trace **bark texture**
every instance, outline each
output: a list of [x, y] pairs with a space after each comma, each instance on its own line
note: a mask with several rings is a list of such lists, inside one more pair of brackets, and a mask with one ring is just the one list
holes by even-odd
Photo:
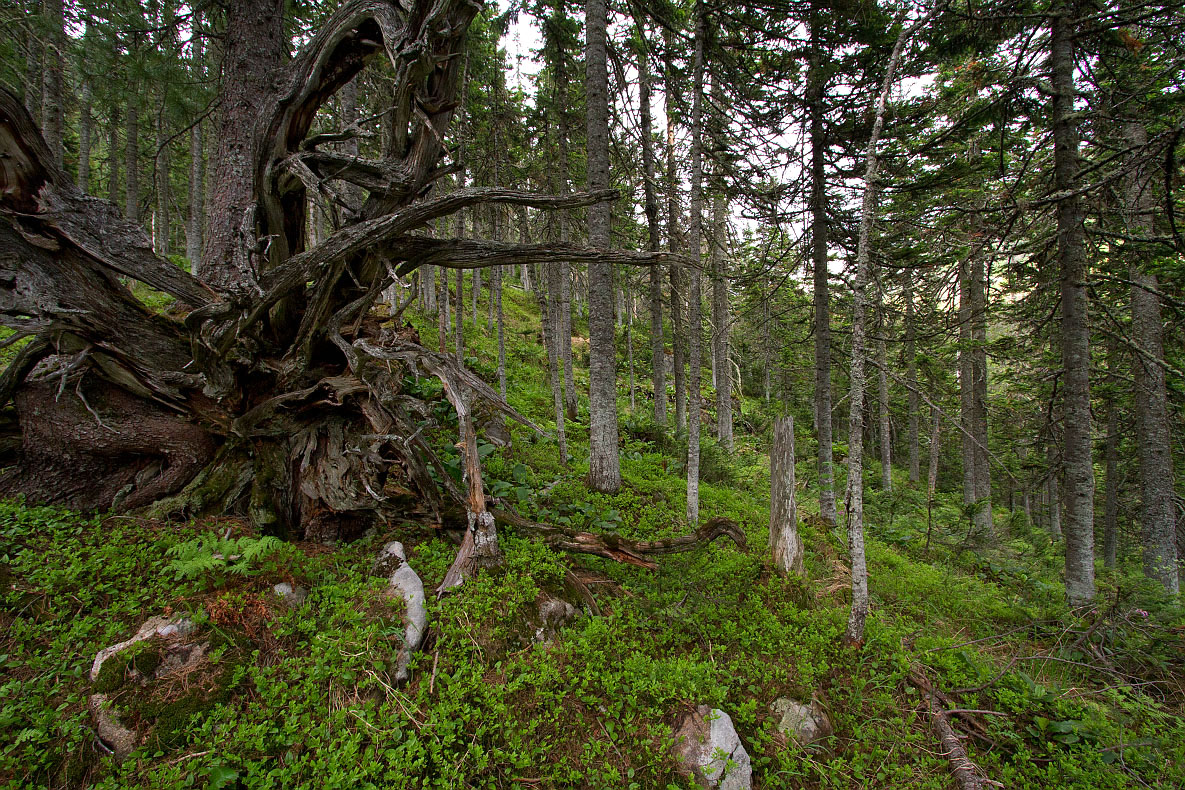
[[[589, 263], [589, 362], [590, 458], [589, 485], [594, 490], [606, 493], [617, 492], [621, 484], [618, 451], [618, 432], [616, 398], [616, 355], [612, 300], [614, 289], [613, 269], [607, 262]], [[607, 52], [607, 26], [608, 10], [606, 0], [588, 0], [586, 7], [586, 71], [588, 190], [595, 191], [607, 189], [609, 184], [609, 127]], [[596, 249], [609, 250], [611, 207], [606, 201], [588, 208], [589, 245]]]
[[1079, 9], [1073, 0], [1058, 0], [1051, 9], [1049, 61], [1053, 91], [1051, 111], [1054, 140], [1054, 172], [1056, 189], [1063, 194], [1057, 205], [1057, 248], [1061, 303], [1061, 349], [1063, 372], [1064, 440], [1062, 458], [1065, 480], [1065, 532], [1066, 546], [1065, 577], [1067, 598], [1072, 606], [1084, 605], [1094, 597], [1094, 478], [1091, 446], [1092, 422], [1090, 407], [1090, 331], [1088, 314], [1087, 271], [1084, 219], [1081, 197], [1075, 192], [1079, 184], [1079, 137], [1074, 102], [1076, 96], [1074, 43]]
[[[1137, 347], [1132, 364], [1134, 381], [1133, 396], [1136, 418], [1135, 436], [1138, 450], [1144, 573], [1149, 578], [1156, 579], [1172, 594], [1180, 591], [1179, 561], [1173, 484], [1174, 474], [1165, 369], [1160, 363], [1164, 360], [1163, 325], [1158, 277], [1148, 270], [1146, 254], [1134, 249], [1128, 252], [1131, 287], [1132, 338]], [[1152, 232], [1155, 206], [1151, 189], [1152, 165], [1144, 165], [1133, 172], [1125, 184], [1126, 219], [1129, 234], [1143, 236]], [[1147, 143], [1147, 133], [1142, 124], [1130, 123], [1125, 126], [1126, 142], [1136, 148]]]
[[701, 306], [702, 217], [703, 191], [703, 146], [702, 137], [704, 65], [705, 40], [708, 28], [707, 13], [701, 0], [697, 0], [696, 10], [695, 44], [692, 79], [693, 93], [691, 124], [691, 168], [689, 240], [691, 264], [689, 295], [689, 318], [688, 345], [689, 371], [687, 484], [686, 516], [689, 524], [698, 523], [699, 499], [701, 408], [702, 329]]
[[769, 544], [775, 568], [782, 573], [802, 575], [804, 571], [804, 554], [802, 541], [797, 532], [797, 513], [795, 493], [795, 460], [793, 419], [789, 417], [780, 417], [775, 420], [773, 444], [770, 457], [771, 471], [771, 507], [769, 531]]

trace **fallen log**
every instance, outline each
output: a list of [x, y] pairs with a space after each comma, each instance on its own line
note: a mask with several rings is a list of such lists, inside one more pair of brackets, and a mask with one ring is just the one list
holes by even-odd
[[997, 784], [981, 778], [979, 769], [970, 759], [951, 723], [949, 714], [943, 704], [943, 695], [933, 685], [920, 667], [915, 665], [910, 669], [909, 681], [920, 693], [928, 711], [932, 730], [938, 738], [956, 783], [960, 790], [984, 790], [986, 784]]

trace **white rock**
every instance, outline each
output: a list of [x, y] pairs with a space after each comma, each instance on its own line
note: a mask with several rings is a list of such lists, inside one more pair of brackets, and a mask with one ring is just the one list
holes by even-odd
[[275, 584], [273, 588], [275, 593], [289, 609], [296, 609], [303, 605], [309, 594], [307, 589], [299, 585], [294, 586], [286, 582]]
[[718, 709], [712, 709], [707, 706], [699, 706], [696, 710], [683, 718], [675, 733], [675, 750], [685, 774], [693, 776], [700, 785], [711, 790], [749, 790], [751, 786], [751, 761], [728, 714]]
[[97, 680], [103, 663], [109, 658], [138, 642], [142, 642], [157, 636], [164, 638], [175, 637], [179, 639], [183, 638], [193, 631], [194, 625], [188, 618], [177, 618], [171, 619], [156, 615], [145, 622], [134, 636], [129, 639], [101, 650], [97, 653], [90, 671], [90, 682]]
[[784, 697], [776, 700], [771, 707], [772, 712], [779, 718], [778, 729], [792, 739], [801, 747], [807, 747], [833, 734], [833, 728], [827, 714], [815, 698], [808, 704]]
[[399, 595], [405, 601], [404, 634], [404, 644], [397, 655], [395, 680], [401, 684], [409, 679], [409, 665], [413, 654], [422, 642], [427, 623], [427, 615], [424, 590], [422, 581], [416, 572], [407, 562], [405, 550], [401, 542], [393, 541], [383, 546], [375, 565], [384, 570], [393, 569], [388, 578], [390, 593]]

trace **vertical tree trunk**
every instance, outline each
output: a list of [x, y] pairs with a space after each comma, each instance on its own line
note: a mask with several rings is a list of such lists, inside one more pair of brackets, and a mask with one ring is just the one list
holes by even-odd
[[764, 401], [768, 406], [771, 398], [771, 318], [768, 275], [763, 275], [762, 280], [762, 354]]
[[889, 383], [887, 372], [887, 351], [884, 336], [888, 329], [888, 322], [884, 315], [884, 306], [878, 293], [877, 310], [881, 317], [876, 347], [877, 359], [879, 430], [878, 442], [881, 467], [881, 488], [886, 492], [892, 492], [892, 463]]
[[447, 273], [447, 269], [441, 269], [439, 278], [437, 299], [438, 307], [438, 350], [441, 354], [446, 353], [450, 322], [450, 302]]
[[[672, 112], [677, 103], [677, 78], [670, 58], [673, 36], [668, 33], [666, 37], [666, 59], [664, 65], [664, 84], [666, 108], [666, 137], [668, 248], [671, 252], [681, 252], [679, 184], [675, 140], [675, 121]], [[672, 262], [670, 269], [670, 304], [672, 324], [672, 368], [674, 384], [676, 431], [681, 432], [687, 429], [686, 348], [687, 342], [683, 319], [683, 286], [684, 278], [681, 266]]]
[[255, 203], [255, 164], [253, 158], [254, 122], [258, 109], [274, 89], [275, 73], [287, 56], [287, 40], [283, 24], [284, 0], [241, 0], [226, 5], [226, 24], [223, 49], [221, 100], [216, 127], [216, 148], [210, 189], [207, 196], [207, 215], [217, 219], [206, 228], [201, 268], [204, 278], [211, 284], [232, 290], [248, 289], [257, 278], [251, 260], [240, 248], [239, 231]]
[[770, 454], [771, 474], [771, 508], [769, 530], [769, 544], [775, 568], [783, 574], [803, 575], [804, 571], [804, 557], [803, 544], [797, 530], [795, 490], [795, 460], [793, 419], [787, 415], [775, 419], [773, 443]]
[[985, 270], [986, 255], [981, 253], [973, 256], [971, 260], [969, 289], [972, 346], [970, 352], [972, 378], [971, 387], [971, 429], [975, 440], [972, 450], [974, 458], [974, 499], [983, 504], [976, 510], [976, 526], [981, 533], [989, 536], [993, 534], [992, 506], [988, 427], [987, 393], [988, 379], [986, 341], [987, 313], [987, 278]]
[[119, 205], [120, 177], [120, 154], [119, 131], [121, 124], [119, 112], [119, 105], [113, 104], [111, 108], [108, 123], [107, 157], [108, 163], [107, 198], [114, 205]]
[[[644, 209], [647, 218], [648, 240], [647, 248], [653, 252], [661, 249], [651, 106], [651, 80], [649, 68], [649, 46], [641, 20], [638, 21], [638, 72], [645, 204]], [[651, 266], [649, 273], [649, 292], [652, 387], [654, 395], [654, 418], [657, 425], [665, 430], [667, 418], [667, 405], [663, 324], [662, 281], [663, 270], [661, 266]]]
[[702, 0], [696, 0], [695, 49], [692, 80], [693, 96], [691, 126], [691, 175], [689, 243], [691, 256], [689, 299], [689, 373], [687, 491], [687, 519], [689, 524], [697, 524], [699, 516], [699, 480], [701, 409], [701, 390], [700, 381], [702, 362], [701, 341], [702, 333], [700, 271], [702, 256], [703, 151], [702, 136], [702, 110], [705, 38], [707, 34], [707, 17]]
[[186, 227], [186, 253], [195, 276], [202, 276], [200, 269], [205, 221], [205, 166], [203, 124], [199, 120], [190, 130], [189, 209]]
[[161, 107], [157, 110], [155, 122], [155, 147], [157, 152], [154, 163], [154, 171], [156, 206], [153, 227], [154, 251], [162, 257], [170, 255], [170, 211], [169, 154], [166, 142], [167, 138], [163, 115], [164, 97], [161, 97]]
[[125, 151], [124, 159], [126, 175], [125, 200], [125, 216], [129, 221], [137, 223], [140, 221], [139, 163], [139, 95], [134, 90], [128, 97], [126, 114]]
[[907, 434], [909, 481], [913, 486], [920, 482], [920, 458], [919, 435], [920, 426], [917, 369], [915, 314], [912, 269], [906, 269], [904, 273], [903, 298], [905, 303], [904, 350], [906, 370], [908, 427]]
[[1049, 475], [1046, 487], [1046, 493], [1048, 501], [1048, 525], [1050, 534], [1053, 540], [1061, 540], [1063, 536], [1061, 513], [1061, 495], [1059, 479], [1062, 472], [1059, 458], [1051, 436], [1051, 441], [1048, 451], [1048, 463]]
[[1058, 259], [1060, 272], [1064, 432], [1063, 462], [1065, 477], [1066, 594], [1071, 606], [1087, 604], [1094, 596], [1094, 479], [1092, 458], [1089, 368], [1090, 364], [1086, 250], [1081, 199], [1076, 193], [1079, 182], [1079, 140], [1074, 103], [1076, 98], [1074, 41], [1077, 4], [1071, 0], [1057, 0], [1051, 10], [1050, 70], [1053, 93], [1051, 111], [1054, 139], [1054, 178], [1056, 190], [1064, 195], [1057, 204]]
[[[1104, 563], [1107, 568], [1115, 567], [1118, 545], [1119, 475], [1119, 404], [1114, 392], [1118, 384], [1113, 381], [1107, 389], [1106, 402], [1107, 429], [1104, 452], [1105, 470], [1104, 517]], [[1107, 345], [1107, 362], [1109, 371], [1116, 371], [1120, 363], [1118, 346], [1112, 338]]]
[[823, 49], [819, 38], [821, 22], [817, 17], [818, 11], [812, 4], [811, 25], [811, 51], [807, 90], [811, 155], [811, 190], [810, 195], [814, 314], [815, 318], [815, 375], [814, 404], [815, 426], [818, 445], [819, 516], [830, 526], [837, 524], [837, 516], [834, 487], [830, 344], [831, 340], [829, 295], [827, 203], [825, 174], [827, 138], [824, 127], [826, 75], [822, 65]]
[[545, 338], [548, 354], [549, 375], [554, 405], [557, 439], [561, 462], [566, 465], [568, 461], [565, 433], [565, 412], [560, 370], [562, 353], [558, 332], [562, 325], [559, 310], [560, 301], [558, 293], [560, 289], [560, 275], [558, 266], [549, 266], [545, 268], [547, 281], [546, 318], [544, 325]]
[[42, 0], [42, 14], [44, 18], [46, 41], [42, 62], [43, 67], [42, 100], [42, 133], [55, 164], [60, 168], [63, 163], [63, 69], [64, 51], [66, 43], [62, 0]]
[[[959, 331], [958, 371], [960, 404], [961, 450], [963, 473], [963, 505], [970, 508], [976, 501], [975, 472], [977, 455], [974, 448], [973, 391], [974, 372], [971, 352], [972, 338], [972, 315], [970, 295], [970, 263], [968, 258], [962, 258], [958, 265], [958, 309]], [[970, 255], [977, 255], [978, 251], [973, 249]]]
[[76, 177], [76, 185], [81, 193], [90, 194], [91, 156], [93, 125], [92, 104], [92, 87], [89, 79], [84, 73], [80, 76], [81, 90], [81, 99], [79, 111], [79, 143], [78, 166]]
[[[618, 431], [616, 407], [616, 360], [612, 297], [614, 293], [613, 267], [606, 263], [589, 263], [589, 352], [590, 461], [589, 484], [596, 491], [611, 493], [619, 490], [621, 483], [618, 453]], [[607, 0], [586, 0], [586, 73], [588, 190], [593, 191], [609, 188], [609, 127], [607, 55]], [[588, 207], [588, 230], [590, 247], [609, 250], [611, 243], [610, 232], [611, 206], [607, 201]]]
[[[454, 350], [456, 359], [463, 364], [464, 360], [463, 320], [464, 304], [464, 293], [463, 289], [464, 279], [464, 269], [457, 269], [454, 308], [455, 333], [454, 338], [455, 343]], [[462, 213], [458, 213], [458, 224], [463, 223]]]
[[[727, 217], [722, 183], [717, 183], [714, 197], [711, 246], [712, 300], [712, 351], [714, 362], [717, 403], [717, 438], [721, 446], [731, 454], [733, 447], [733, 425], [731, 395], [732, 385], [731, 371], [728, 360], [729, 350], [729, 327], [728, 266], [725, 254]], [[719, 86], [719, 79], [714, 84]]]
[[[863, 642], [864, 626], [869, 607], [868, 584], [863, 528], [863, 440], [865, 384], [867, 289], [872, 267], [871, 244], [879, 197], [879, 140], [883, 127], [887, 102], [905, 41], [916, 26], [902, 30], [896, 40], [876, 102], [874, 119], [867, 147], [862, 205], [856, 261], [857, 270], [853, 291], [853, 308], [850, 388], [848, 479], [849, 502], [848, 513], [849, 544], [851, 557], [852, 603], [843, 640], [846, 645], [857, 645]], [[929, 20], [932, 10], [923, 21]]]
[[44, 89], [44, 78], [42, 66], [44, 50], [38, 16], [31, 11], [27, 16], [24, 27], [26, 60], [25, 67], [25, 80], [22, 86], [24, 93], [24, 104], [35, 124], [40, 128], [43, 124], [41, 102]]
[[931, 406], [931, 420], [932, 424], [930, 437], [928, 475], [927, 482], [928, 499], [933, 500], [936, 487], [939, 466], [940, 450], [939, 440], [941, 423], [941, 415], [937, 408]]
[[[1158, 277], [1147, 269], [1147, 255], [1135, 248], [1128, 253], [1131, 288], [1132, 338], [1136, 346], [1132, 364], [1134, 381], [1133, 396], [1136, 416], [1141, 500], [1141, 521], [1144, 539], [1143, 563], [1145, 576], [1158, 581], [1172, 594], [1180, 591], [1176, 534], [1176, 515], [1173, 502], [1175, 474], [1173, 464], [1165, 369], [1161, 364], [1164, 359], [1163, 332]], [[1151, 235], [1155, 208], [1151, 187], [1152, 169], [1151, 164], [1133, 174], [1124, 185], [1128, 232], [1138, 236]], [[1147, 132], [1142, 124], [1130, 123], [1124, 128], [1128, 144], [1134, 147], [1147, 143]]]

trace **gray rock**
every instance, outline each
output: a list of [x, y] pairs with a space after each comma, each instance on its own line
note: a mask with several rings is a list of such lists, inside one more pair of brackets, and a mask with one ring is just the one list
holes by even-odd
[[814, 745], [833, 734], [834, 730], [828, 716], [816, 698], [808, 704], [784, 697], [776, 700], [771, 707], [771, 711], [779, 718], [778, 729], [801, 747], [805, 748]]
[[88, 707], [98, 735], [102, 742], [110, 746], [117, 760], [123, 761], [139, 744], [139, 736], [136, 731], [123, 726], [115, 712], [108, 703], [106, 694], [92, 694], [88, 699]]
[[[194, 623], [185, 617], [171, 618], [156, 616], [146, 621], [133, 637], [99, 651], [94, 660], [89, 676], [92, 683], [97, 680], [103, 665], [110, 658], [138, 643], [157, 638], [164, 642], [162, 660], [149, 678], [143, 677], [133, 671], [132, 677], [143, 685], [154, 679], [187, 672], [204, 659], [209, 643], [189, 643], [184, 640], [195, 631]], [[99, 738], [110, 746], [118, 760], [124, 760], [140, 743], [140, 733], [123, 725], [116, 712], [110, 705], [106, 694], [96, 693], [89, 696], [88, 705]]]
[[575, 618], [580, 613], [571, 603], [544, 593], [537, 599], [538, 624], [535, 630], [535, 642], [540, 643], [550, 643], [558, 634], [561, 628]]
[[397, 655], [395, 679], [399, 683], [405, 683], [410, 677], [409, 667], [412, 656], [422, 642], [427, 624], [427, 614], [423, 584], [419, 576], [408, 562], [403, 545], [396, 540], [384, 545], [375, 564], [375, 569], [388, 574], [388, 595], [401, 597], [405, 603], [404, 630], [404, 644]]
[[298, 585], [292, 585], [286, 582], [275, 584], [273, 588], [275, 593], [289, 609], [296, 609], [302, 607], [308, 596], [308, 590], [302, 586]]
[[684, 774], [695, 778], [698, 784], [710, 790], [749, 790], [751, 786], [751, 761], [728, 715], [719, 709], [712, 709], [707, 706], [699, 706], [695, 711], [684, 716], [676, 730], [674, 748]]

